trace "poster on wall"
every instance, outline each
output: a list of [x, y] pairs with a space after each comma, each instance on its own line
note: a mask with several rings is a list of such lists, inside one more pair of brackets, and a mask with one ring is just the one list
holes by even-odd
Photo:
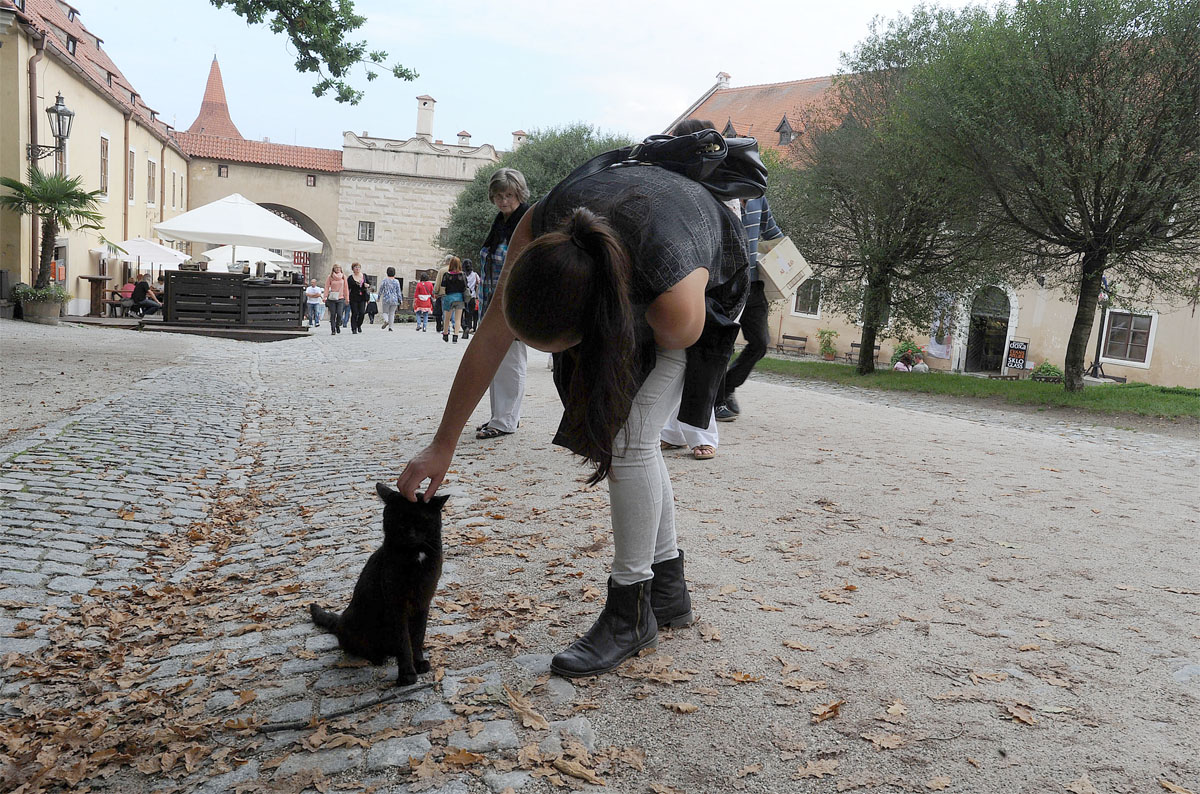
[[948, 309], [936, 318], [930, 332], [929, 342], [926, 351], [929, 356], [944, 359], [950, 359], [951, 337], [951, 316]]
[[1013, 339], [1009, 341], [1008, 351], [1006, 357], [1006, 368], [1011, 369], [1022, 370], [1027, 368], [1028, 353], [1029, 341]]

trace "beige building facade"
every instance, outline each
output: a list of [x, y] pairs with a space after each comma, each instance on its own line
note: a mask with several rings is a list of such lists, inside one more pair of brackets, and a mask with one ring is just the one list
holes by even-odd
[[[59, 282], [72, 294], [66, 310], [71, 315], [90, 311], [90, 284], [83, 276], [109, 275], [114, 289], [124, 275], [122, 269], [102, 258], [101, 234], [113, 243], [139, 236], [154, 239], [153, 225], [182, 212], [188, 203], [188, 160], [172, 137], [172, 131], [143, 100], [102, 49], [102, 41], [84, 27], [79, 11], [58, 0], [0, 0], [0, 175], [26, 181], [29, 162], [26, 155], [28, 144], [54, 145], [45, 108], [54, 104], [58, 94], [76, 115], [62, 156], [53, 155], [37, 161], [42, 170], [58, 169], [70, 176], [81, 176], [83, 190], [103, 190], [98, 206], [103, 216], [102, 231], [62, 232], [54, 244]], [[0, 211], [0, 268], [7, 272], [10, 283], [32, 283], [40, 229], [30, 217]]]

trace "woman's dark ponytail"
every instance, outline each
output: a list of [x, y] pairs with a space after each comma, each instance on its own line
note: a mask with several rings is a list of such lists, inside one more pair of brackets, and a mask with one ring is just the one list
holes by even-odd
[[610, 224], [587, 208], [576, 208], [557, 230], [544, 234], [527, 247], [513, 267], [506, 289], [505, 314], [512, 330], [525, 339], [550, 342], [576, 335], [581, 340], [565, 354], [575, 358], [574, 372], [566, 389], [563, 427], [576, 452], [590, 460], [596, 468], [587, 483], [594, 484], [609, 476], [616, 437], [627, 419], [637, 388], [636, 328], [631, 304], [631, 263], [625, 247]]

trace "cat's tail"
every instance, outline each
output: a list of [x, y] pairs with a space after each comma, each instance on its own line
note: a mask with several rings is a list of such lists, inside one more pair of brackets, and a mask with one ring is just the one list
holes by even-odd
[[331, 631], [336, 631], [339, 625], [341, 616], [337, 613], [331, 612], [320, 607], [315, 603], [310, 604], [310, 612], [314, 623], [318, 626]]

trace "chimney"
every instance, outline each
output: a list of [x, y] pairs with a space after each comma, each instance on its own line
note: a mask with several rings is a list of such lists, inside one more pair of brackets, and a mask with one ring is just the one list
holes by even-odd
[[435, 99], [427, 95], [417, 96], [418, 105], [417, 110], [416, 137], [421, 137], [428, 141], [433, 141], [432, 133]]
[[723, 71], [716, 75], [718, 89], [728, 89], [730, 86], [731, 75]]
[[512, 150], [515, 151], [526, 141], [527, 133], [521, 129], [512, 133], [513, 138], [512, 141]]
[[458, 144], [462, 146], [469, 146], [471, 137], [470, 133], [466, 131], [460, 131], [458, 134]]

